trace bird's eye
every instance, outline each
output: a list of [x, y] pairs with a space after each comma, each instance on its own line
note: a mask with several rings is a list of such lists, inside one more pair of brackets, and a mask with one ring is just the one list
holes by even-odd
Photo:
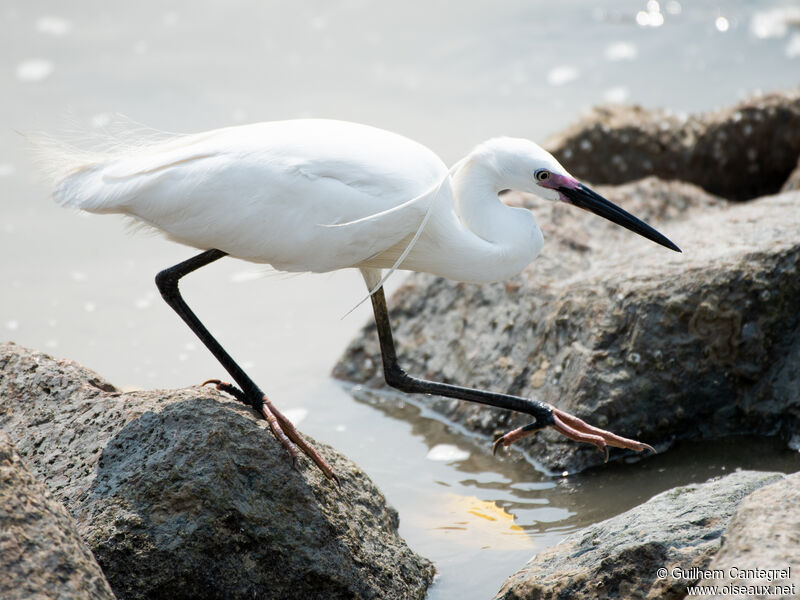
[[536, 180], [540, 182], [545, 181], [550, 178], [550, 172], [545, 169], [541, 169], [537, 171], [536, 171], [534, 175]]

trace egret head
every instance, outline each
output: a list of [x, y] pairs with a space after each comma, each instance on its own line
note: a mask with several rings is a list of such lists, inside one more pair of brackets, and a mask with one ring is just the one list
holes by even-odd
[[497, 138], [485, 143], [485, 151], [491, 155], [490, 159], [505, 187], [535, 194], [547, 200], [560, 201], [594, 213], [668, 248], [680, 252], [679, 248], [666, 237], [644, 222], [607, 200], [573, 177], [566, 170], [550, 153], [531, 141], [517, 138]]

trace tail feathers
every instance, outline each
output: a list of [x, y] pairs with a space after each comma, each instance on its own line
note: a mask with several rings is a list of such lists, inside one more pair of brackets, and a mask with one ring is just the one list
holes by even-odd
[[105, 181], [105, 171], [114, 161], [140, 152], [150, 146], [179, 136], [146, 128], [122, 117], [117, 117], [108, 131], [70, 136], [83, 146], [89, 146], [91, 150], [46, 134], [25, 134], [31, 147], [33, 159], [46, 181], [50, 184], [54, 201], [60, 205], [93, 212], [119, 212], [119, 203], [124, 192], [120, 186], [109, 186]]
[[101, 163], [99, 164], [86, 163], [77, 167], [69, 174], [58, 182], [53, 189], [53, 200], [61, 206], [76, 208], [91, 212], [118, 212], [116, 204], [109, 196], [108, 186], [104, 186], [102, 182], [102, 175], [105, 165]]
[[102, 208], [95, 192], [96, 182], [99, 183], [101, 171], [107, 158], [103, 153], [88, 151], [48, 136], [40, 135], [38, 136], [27, 136], [32, 148], [34, 160], [42, 174], [51, 187], [54, 201], [62, 206], [92, 211]]

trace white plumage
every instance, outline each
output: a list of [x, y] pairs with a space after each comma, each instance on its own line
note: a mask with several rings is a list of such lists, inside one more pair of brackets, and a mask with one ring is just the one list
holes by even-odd
[[673, 250], [679, 249], [663, 235], [573, 179], [553, 157], [531, 141], [499, 137], [480, 145], [449, 170], [432, 151], [402, 136], [363, 125], [327, 120], [294, 120], [227, 128], [153, 142], [135, 141], [114, 151], [88, 155], [74, 153], [57, 144], [43, 144], [42, 152], [56, 178], [54, 197], [61, 204], [92, 212], [125, 214], [164, 233], [171, 239], [205, 251], [157, 274], [156, 283], [163, 297], [198, 336], [240, 386], [209, 380], [257, 410], [268, 421], [271, 429], [294, 459], [299, 447], [330, 477], [336, 477], [328, 464], [303, 438], [219, 344], [182, 299], [177, 285], [181, 277], [228, 254], [282, 270], [323, 272], [349, 267], [360, 268], [372, 295], [386, 382], [407, 392], [432, 393], [525, 412], [537, 418], [534, 423], [506, 434], [495, 443], [505, 445], [549, 425], [571, 439], [591, 443], [606, 451], [608, 444], [640, 451], [651, 447], [593, 427], [571, 415], [538, 401], [410, 378], [398, 365], [381, 284], [397, 268], [427, 272], [461, 281], [485, 282], [505, 279], [520, 272], [538, 253], [544, 240], [530, 211], [503, 205], [497, 194], [504, 189], [518, 189], [590, 210]]
[[497, 191], [512, 187], [553, 197], [553, 191], [537, 186], [532, 174], [540, 167], [567, 174], [554, 158], [530, 141], [504, 138], [487, 141], [451, 170], [429, 149], [400, 135], [364, 125], [331, 120], [305, 119], [231, 127], [152, 143], [133, 143], [130, 148], [104, 154], [71, 166], [55, 186], [54, 197], [59, 204], [97, 213], [122, 213], [153, 227], [176, 241], [200, 249], [216, 248], [241, 259], [269, 264], [279, 270], [324, 272], [347, 267], [392, 268], [417, 233], [421, 232], [398, 268], [428, 272], [457, 280], [477, 282], [500, 280], [516, 274], [535, 257], [542, 245], [541, 234], [529, 210], [507, 207], [498, 200]]

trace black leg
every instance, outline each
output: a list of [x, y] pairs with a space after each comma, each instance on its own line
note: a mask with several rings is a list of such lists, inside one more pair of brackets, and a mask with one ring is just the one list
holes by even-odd
[[163, 298], [167, 303], [187, 324], [195, 334], [211, 352], [244, 392], [244, 396], [237, 398], [253, 407], [256, 412], [260, 412], [263, 401], [264, 394], [246, 373], [239, 366], [227, 352], [211, 334], [185, 302], [180, 293], [178, 283], [182, 277], [227, 255], [225, 252], [215, 249], [211, 249], [169, 268], [163, 270], [156, 275], [156, 284]]
[[383, 288], [381, 287], [371, 297], [380, 342], [385, 378], [388, 385], [409, 393], [427, 393], [470, 401], [525, 413], [535, 417], [536, 421], [533, 425], [543, 428], [555, 424], [552, 409], [549, 405], [540, 401], [514, 396], [419, 379], [409, 376], [398, 364]]
[[298, 446], [328, 477], [338, 481], [332, 469], [316, 450], [305, 441], [289, 420], [276, 409], [265, 395], [211, 334], [185, 302], [180, 293], [178, 283], [182, 277], [227, 255], [224, 251], [211, 249], [158, 273], [155, 280], [162, 297], [185, 322], [222, 365], [241, 389], [218, 380], [209, 380], [205, 383], [216, 384], [217, 389], [227, 392], [239, 400], [253, 408], [258, 414], [266, 419], [272, 432], [285, 448], [296, 463], [297, 455]]
[[439, 395], [493, 406], [527, 414], [536, 418], [533, 423], [508, 433], [495, 441], [494, 450], [501, 444], [506, 446], [519, 439], [546, 427], [551, 426], [570, 439], [593, 444], [606, 453], [606, 460], [608, 456], [607, 445], [640, 451], [646, 449], [656, 452], [650, 446], [634, 440], [630, 440], [587, 424], [581, 420], [546, 403], [537, 400], [419, 379], [409, 376], [400, 366], [397, 359], [383, 288], [381, 286], [371, 297], [381, 349], [385, 379], [388, 385], [409, 393], [422, 393]]

